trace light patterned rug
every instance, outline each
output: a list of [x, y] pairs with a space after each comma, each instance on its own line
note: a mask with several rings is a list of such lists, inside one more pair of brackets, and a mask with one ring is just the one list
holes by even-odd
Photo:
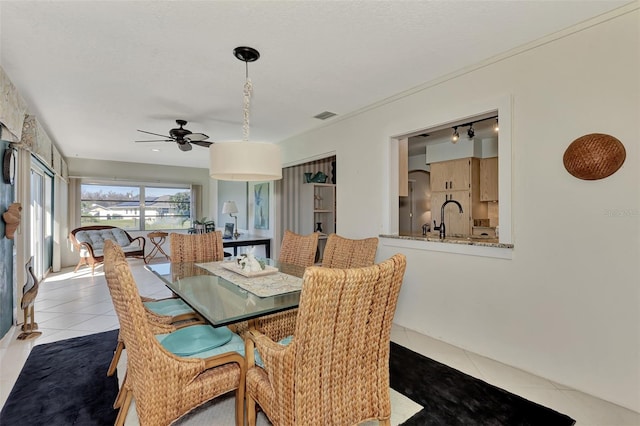
[[[235, 426], [235, 401], [234, 394], [231, 393], [210, 402], [189, 413], [173, 424], [177, 426]], [[391, 425], [400, 425], [415, 414], [424, 408], [401, 394], [391, 389], [391, 400], [392, 408]], [[129, 426], [139, 425], [133, 403], [124, 425]], [[270, 426], [271, 424], [264, 414], [260, 412], [257, 419], [257, 426]], [[364, 422], [362, 426], [373, 426], [378, 425], [378, 422]]]
[[[181, 418], [173, 425], [186, 426], [235, 426], [235, 394], [232, 392], [199, 407]], [[391, 425], [396, 426], [401, 424], [423, 409], [423, 407], [405, 396], [390, 388], [391, 407], [392, 405]], [[135, 401], [133, 401], [126, 419], [125, 426], [138, 426], [139, 424], [135, 409]], [[126, 351], [123, 352], [118, 365], [118, 380], [121, 385], [124, 373], [126, 370]], [[269, 426], [272, 424], [263, 413], [259, 411], [257, 421], [257, 426]], [[362, 426], [377, 426], [379, 422], [364, 422]]]

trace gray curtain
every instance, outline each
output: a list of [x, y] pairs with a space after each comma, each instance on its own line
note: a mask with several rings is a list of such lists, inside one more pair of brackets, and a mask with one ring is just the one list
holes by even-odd
[[310, 172], [314, 174], [321, 171], [328, 176], [327, 183], [332, 183], [333, 174], [332, 167], [332, 162], [336, 161], [336, 156], [333, 156], [294, 166], [288, 167], [283, 169], [283, 178], [276, 182], [275, 190], [276, 192], [276, 199], [280, 201], [281, 214], [279, 218], [279, 224], [280, 234], [275, 236], [277, 240], [276, 244], [279, 246], [285, 230], [290, 230], [300, 234], [300, 223], [299, 208], [300, 198], [300, 188], [305, 182], [304, 173]]

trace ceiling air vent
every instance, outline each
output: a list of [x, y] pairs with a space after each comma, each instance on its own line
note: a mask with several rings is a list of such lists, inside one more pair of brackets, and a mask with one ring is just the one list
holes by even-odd
[[323, 112], [318, 114], [314, 116], [314, 118], [322, 120], [325, 120], [332, 117], [337, 115], [337, 114], [332, 112], [326, 111]]

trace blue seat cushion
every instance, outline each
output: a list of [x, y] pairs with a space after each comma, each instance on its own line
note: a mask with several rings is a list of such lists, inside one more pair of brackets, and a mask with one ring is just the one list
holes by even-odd
[[244, 340], [240, 336], [235, 333], [231, 333], [234, 334], [229, 342], [221, 346], [199, 353], [188, 356], [185, 357], [190, 358], [206, 358], [214, 356], [231, 352], [236, 352], [244, 357], [245, 351], [245, 344]]
[[[188, 358], [206, 358], [230, 352], [236, 352], [242, 356], [245, 356], [245, 342], [241, 337], [234, 333], [230, 341], [224, 345], [202, 352], [188, 356]], [[257, 349], [254, 349], [255, 362], [259, 367], [264, 368], [263, 362]], [[294, 336], [288, 336], [277, 342], [283, 345], [289, 345]]]
[[[231, 352], [235, 352], [244, 357], [245, 353], [245, 342], [240, 336], [232, 332], [226, 327], [221, 327], [230, 331], [231, 337], [229, 341], [222, 345], [193, 353], [189, 355], [179, 355], [174, 352], [174, 354], [188, 358], [206, 358]], [[254, 349], [255, 362], [257, 366], [264, 368], [263, 362], [257, 349]], [[164, 340], [171, 334], [160, 334], [155, 336], [165, 348], [172, 352], [171, 350], [164, 345]], [[289, 345], [293, 339], [293, 336], [288, 336], [277, 342], [283, 345]], [[185, 328], [200, 327], [210, 327], [212, 326], [195, 326], [187, 327]]]
[[217, 348], [226, 344], [231, 340], [234, 334], [228, 327], [223, 327], [215, 328], [209, 325], [195, 325], [181, 328], [171, 333], [163, 335], [157, 335], [163, 337], [158, 339], [164, 348], [176, 355], [186, 357], [202, 353]]
[[153, 312], [160, 315], [169, 316], [176, 316], [180, 315], [194, 312], [192, 308], [183, 301], [177, 298], [171, 298], [169, 299], [154, 301], [143, 302], [144, 306]]

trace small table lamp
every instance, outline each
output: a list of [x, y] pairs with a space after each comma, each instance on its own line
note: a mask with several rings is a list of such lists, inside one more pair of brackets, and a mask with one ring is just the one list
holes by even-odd
[[229, 214], [233, 219], [234, 217], [234, 231], [233, 235], [236, 240], [240, 235], [238, 231], [237, 220], [237, 215], [234, 216], [234, 213], [238, 213], [239, 211], [235, 202], [236, 201], [226, 201], [228, 202], [224, 202], [222, 212], [224, 214]]

